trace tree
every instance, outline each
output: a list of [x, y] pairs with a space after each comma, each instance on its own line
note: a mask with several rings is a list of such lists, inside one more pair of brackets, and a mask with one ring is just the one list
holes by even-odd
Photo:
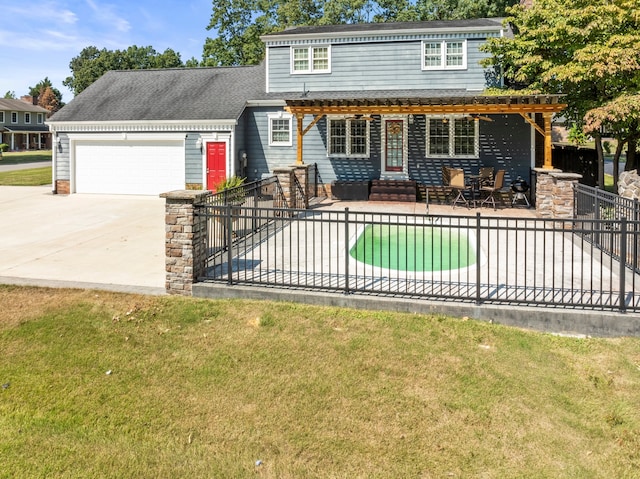
[[89, 86], [105, 73], [111, 70], [122, 70], [185, 67], [180, 58], [180, 54], [171, 49], [167, 49], [162, 53], [158, 53], [150, 46], [145, 47], [131, 46], [124, 50], [117, 50], [113, 51], [105, 49], [99, 50], [94, 46], [90, 46], [83, 49], [78, 56], [73, 58], [69, 64], [72, 74], [63, 81], [63, 85], [65, 85], [77, 95]]
[[54, 113], [60, 109], [63, 105], [61, 103], [59, 99], [59, 91], [56, 95], [55, 90], [50, 87], [46, 87], [38, 97], [38, 105], [48, 110], [49, 112]]
[[203, 64], [209, 66], [220, 66], [256, 64], [262, 60], [265, 52], [260, 36], [295, 26], [400, 21], [473, 18], [504, 15], [506, 6], [515, 4], [519, 0], [419, 0], [415, 2], [411, 0], [329, 0], [325, 1], [313, 0], [220, 0], [213, 3], [213, 11], [208, 29], [217, 31], [217, 38], [207, 38], [203, 50]]
[[7, 91], [4, 96], [3, 98], [6, 99], [17, 99], [15, 92], [16, 91]]
[[[570, 121], [582, 127], [586, 125], [588, 112], [608, 104], [616, 107], [621, 115], [623, 110], [618, 107], [640, 91], [640, 64], [637, 54], [640, 49], [640, 18], [635, 0], [536, 0], [531, 7], [515, 6], [507, 10], [510, 15], [507, 19], [514, 31], [514, 36], [489, 40], [485, 48], [491, 55], [488, 63], [499, 66], [507, 83], [518, 88], [525, 85], [543, 92], [564, 94], [568, 106], [564, 114]], [[588, 132], [594, 137], [599, 160], [598, 184], [604, 186], [604, 157], [600, 130], [589, 127]], [[615, 138], [621, 143], [628, 142], [619, 129]], [[637, 129], [637, 120], [628, 115], [631, 128]]]
[[[62, 101], [62, 94], [58, 89], [54, 88], [48, 77], [46, 77], [34, 87], [29, 87], [29, 95], [33, 97], [36, 104], [45, 108], [52, 112], [58, 111], [64, 104]], [[49, 89], [45, 100], [42, 100], [42, 96], [48, 91]]]

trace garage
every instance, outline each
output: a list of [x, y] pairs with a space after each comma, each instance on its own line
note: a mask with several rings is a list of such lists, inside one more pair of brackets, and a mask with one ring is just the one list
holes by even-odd
[[177, 189], [185, 189], [185, 158], [184, 135], [179, 139], [156, 139], [142, 140], [138, 139], [106, 140], [77, 140], [72, 147], [75, 159], [75, 193], [155, 195]]

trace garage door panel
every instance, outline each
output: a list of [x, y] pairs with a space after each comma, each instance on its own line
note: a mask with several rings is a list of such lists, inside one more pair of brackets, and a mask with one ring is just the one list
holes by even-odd
[[147, 141], [86, 141], [76, 143], [75, 152], [75, 191], [81, 193], [130, 194], [155, 195], [172, 190], [185, 188], [185, 176], [184, 145], [182, 141], [161, 140]]

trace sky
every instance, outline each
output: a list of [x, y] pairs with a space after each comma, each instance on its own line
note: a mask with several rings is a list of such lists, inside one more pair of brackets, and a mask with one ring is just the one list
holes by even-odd
[[140, 47], [152, 46], [158, 53], [170, 48], [179, 53], [183, 62], [193, 57], [200, 61], [206, 37], [213, 37], [216, 32], [206, 30], [212, 14], [212, 0], [0, 0], [0, 98], [8, 91], [14, 92], [18, 98], [29, 93], [29, 89], [47, 77], [62, 94], [64, 103], [73, 100], [73, 95], [61, 82], [71, 74], [68, 63], [89, 45], [110, 50], [123, 49], [133, 45]]

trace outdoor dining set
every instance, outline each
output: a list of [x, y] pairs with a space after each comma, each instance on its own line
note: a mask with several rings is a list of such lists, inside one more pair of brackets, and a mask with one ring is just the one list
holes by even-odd
[[454, 208], [457, 205], [462, 204], [468, 207], [474, 207], [491, 206], [496, 210], [496, 195], [499, 194], [504, 187], [504, 182], [505, 170], [501, 169], [494, 173], [494, 167], [481, 167], [477, 174], [468, 174], [462, 169], [442, 166], [442, 184], [451, 188], [455, 196], [451, 204]]

